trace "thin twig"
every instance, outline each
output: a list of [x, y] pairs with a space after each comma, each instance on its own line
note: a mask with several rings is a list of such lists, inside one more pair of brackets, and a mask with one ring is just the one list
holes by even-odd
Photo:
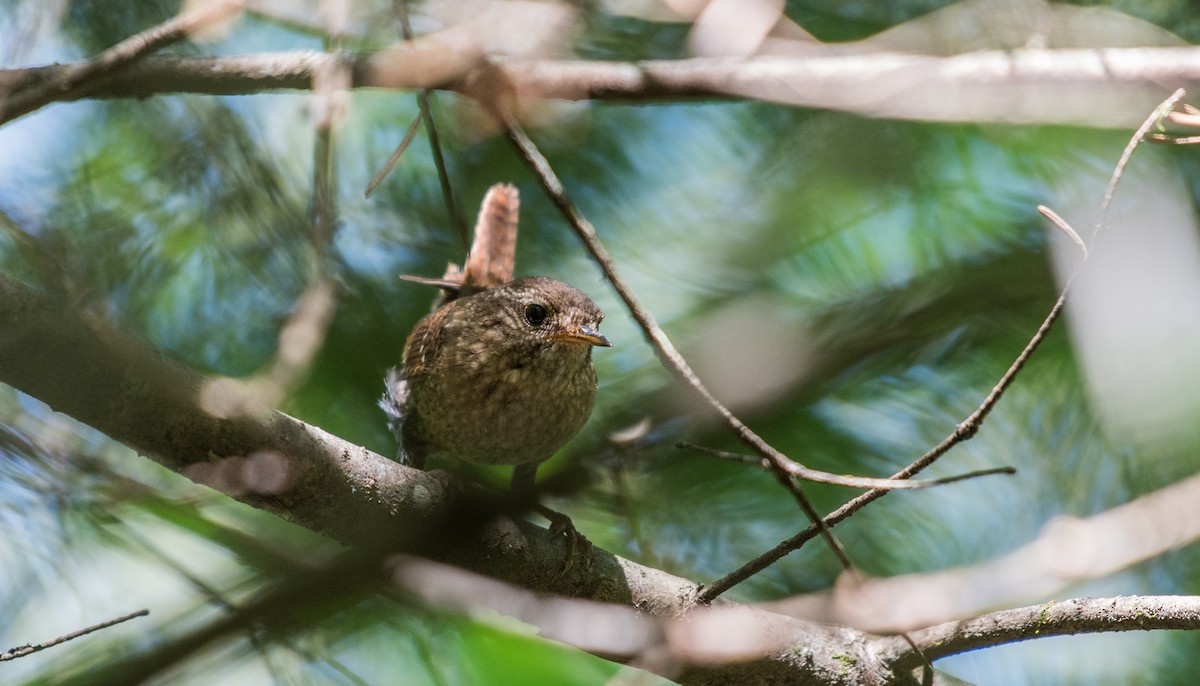
[[1192, 145], [1200, 143], [1200, 136], [1194, 136], [1180, 137], [1167, 134], [1161, 134], [1157, 133], [1148, 135], [1149, 139], [1155, 142], [1176, 145]]
[[[740, 439], [762, 455], [780, 479], [796, 474], [785, 466], [789, 463], [799, 466], [767, 443], [739, 419], [723, 404], [715, 398], [690, 367], [648, 310], [643, 306], [617, 271], [615, 263], [598, 238], [595, 228], [575, 207], [566, 194], [561, 182], [545, 158], [508, 112], [496, 111], [496, 116], [503, 125], [508, 137], [532, 171], [545, 191], [597, 263], [640, 327], [663, 364], [697, 393], [723, 418]], [[794, 484], [788, 489], [842, 563], [850, 568], [841, 546], [798, 485]], [[806, 469], [810, 476], [837, 476]]]
[[[469, 250], [471, 238], [468, 227], [455, 198], [441, 146], [438, 131], [432, 112], [432, 98], [430, 89], [424, 88], [417, 92], [420, 115], [425, 125], [433, 158], [446, 208], [451, 221], [458, 233], [464, 250]], [[414, 36], [410, 23], [407, 8], [407, 0], [394, 0], [394, 7], [399, 19], [403, 38], [407, 41], [412, 41]]]
[[675, 442], [674, 446], [679, 449], [691, 450], [703, 454], [723, 460], [741, 464], [761, 466], [764, 458], [756, 456], [720, 450], [683, 440]]
[[1164, 118], [1184, 96], [1186, 91], [1180, 87], [1155, 108], [1134, 133], [1124, 149], [1115, 167], [1105, 191], [1100, 218], [1093, 230], [1093, 242], [1106, 222], [1108, 210], [1117, 184], [1135, 149], [1153, 126]]
[[9, 94], [0, 92], [0, 125], [58, 100], [82, 97], [104, 77], [115, 73], [150, 53], [172, 44], [227, 18], [243, 7], [243, 0], [223, 0], [219, 2], [201, 3], [199, 9], [182, 13], [156, 26], [125, 39], [92, 59], [72, 64], [55, 78], [32, 87]]
[[0, 661], [9, 661], [32, 654], [81, 637], [97, 631], [111, 627], [138, 617], [146, 616], [150, 613], [148, 609], [144, 609], [129, 614], [75, 631], [43, 643], [14, 648], [0, 655]]
[[[1011, 475], [1016, 473], [1016, 468], [1009, 466], [967, 472], [949, 477], [925, 480], [907, 480], [903, 482], [910, 485], [910, 489], [915, 489], [941, 486], [984, 476], [1001, 475]], [[763, 458], [749, 455], [719, 450], [686, 441], [678, 441], [675, 447], [691, 450], [721, 459], [746, 464], [762, 465]], [[839, 476], [843, 481], [840, 485], [863, 488], [871, 488], [870, 483], [883, 481], [890, 486], [895, 477], [888, 479], [879, 479], [850, 476]], [[886, 490], [895, 490], [893, 487]]]
[[463, 248], [468, 249], [470, 241], [469, 229], [456, 201], [453, 190], [432, 111], [432, 96], [426, 89], [418, 93], [418, 102], [421, 114], [427, 133], [445, 205], [451, 221], [456, 228]]
[[1089, 253], [1087, 246], [1077, 232], [1063, 219], [1052, 209], [1042, 205], [1038, 205], [1037, 210], [1070, 238], [1081, 250], [1085, 259], [1088, 257]]
[[391, 172], [403, 154], [415, 138], [423, 119], [419, 114], [409, 126], [402, 140], [391, 154], [388, 159], [367, 185], [363, 196], [369, 198], [372, 194]]
[[864, 477], [851, 477], [812, 469], [788, 457], [769, 444], [737, 417], [708, 390], [651, 315], [643, 306], [617, 271], [611, 256], [599, 241], [594, 227], [574, 206], [566, 195], [563, 186], [545, 158], [516, 122], [505, 115], [503, 123], [509, 138], [533, 171], [544, 189], [593, 257], [640, 327], [664, 366], [690, 387], [721, 416], [741, 440], [765, 458], [771, 467], [803, 480], [862, 488], [909, 489], [924, 487], [909, 481]]
[[[975, 434], [983, 421], [1032, 354], [1045, 338], [1062, 312], [1070, 283], [1064, 288], [1054, 306], [1028, 344], [977, 409], [956, 427], [954, 431], [933, 448], [906, 467], [893, 475], [892, 479], [907, 479], [925, 469], [958, 443], [968, 439]], [[800, 547], [820, 533], [819, 528], [814, 525], [775, 546], [732, 572], [703, 588], [698, 596], [699, 602], [710, 602], [734, 586], [749, 578]], [[872, 502], [889, 493], [891, 489], [873, 489], [857, 496], [826, 516], [822, 521], [828, 528], [836, 525]]]
[[[909, 465], [892, 476], [893, 479], [907, 479], [925, 469], [956, 445], [974, 436], [988, 415], [1036, 350], [1046, 338], [1064, 309], [1070, 286], [1086, 262], [1088, 255], [1086, 246], [1079, 239], [1078, 243], [1084, 252], [1084, 260], [1079, 263], [1064, 285], [1056, 302], [1031, 339], [978, 407], [945, 438], [930, 450]], [[817, 527], [810, 527], [758, 556], [732, 572], [702, 589], [699, 598], [701, 602], [710, 602], [733, 586], [747, 579], [803, 545], [820, 532]], [[886, 494], [887, 490], [875, 489], [862, 494], [847, 502], [822, 520], [829, 527], [836, 525], [870, 503]], [[1077, 239], [1079, 234], [1054, 211], [1039, 205], [1038, 210], [1062, 230]]]

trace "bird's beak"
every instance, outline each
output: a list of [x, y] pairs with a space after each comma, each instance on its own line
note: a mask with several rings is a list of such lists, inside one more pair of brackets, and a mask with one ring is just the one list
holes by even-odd
[[611, 347], [610, 341], [604, 336], [594, 329], [585, 325], [581, 325], [576, 328], [555, 333], [550, 336], [551, 339], [565, 343], [603, 347]]

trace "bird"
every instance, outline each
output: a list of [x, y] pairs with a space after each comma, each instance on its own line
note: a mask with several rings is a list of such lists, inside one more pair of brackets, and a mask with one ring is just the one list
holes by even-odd
[[[381, 405], [401, 445], [399, 459], [405, 465], [424, 470], [430, 458], [448, 458], [474, 464], [514, 466], [511, 488], [518, 497], [532, 499], [537, 468], [577, 434], [590, 417], [597, 393], [597, 378], [592, 359], [593, 348], [612, 346], [599, 329], [604, 314], [585, 293], [561, 281], [538, 275], [512, 280], [518, 198], [516, 188], [498, 183], [485, 196], [473, 244], [464, 269], [450, 265], [443, 279], [405, 278], [442, 287], [442, 299], [415, 326], [404, 347], [401, 365], [387, 372]], [[566, 516], [536, 503], [533, 507], [551, 521], [551, 535], [565, 534], [567, 541], [567, 567], [577, 546], [591, 547]]]
[[528, 277], [448, 302], [418, 322], [405, 346], [402, 367], [389, 371], [385, 399], [389, 414], [398, 420], [405, 465], [423, 469], [429, 456], [439, 455], [481, 465], [509, 465], [528, 470], [550, 457], [580, 430], [592, 412], [598, 383], [591, 357], [592, 348], [612, 345], [598, 330], [603, 313], [586, 295], [566, 283], [543, 277]]

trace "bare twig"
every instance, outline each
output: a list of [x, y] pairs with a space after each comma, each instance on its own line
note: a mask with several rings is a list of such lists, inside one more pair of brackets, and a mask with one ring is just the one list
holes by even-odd
[[1192, 145], [1200, 143], [1200, 136], [1193, 136], [1181, 137], [1165, 134], [1155, 133], [1148, 136], [1149, 139], [1155, 142], [1176, 145]]
[[1106, 188], [1101, 209], [1101, 216], [1093, 230], [1092, 240], [1094, 240], [1106, 222], [1107, 214], [1117, 184], [1135, 149], [1146, 136], [1149, 130], [1169, 114], [1174, 107], [1184, 96], [1185, 92], [1184, 88], [1179, 88], [1153, 110], [1146, 118], [1131, 137], [1116, 165]]
[[114, 619], [84, 628], [59, 637], [47, 642], [14, 648], [0, 655], [0, 661], [9, 661], [32, 654], [107, 628], [114, 626], [132, 619], [149, 615], [149, 609], [143, 609], [136, 612], [121, 616]]
[[[1010, 466], [981, 470], [977, 470], [948, 477], [926, 480], [907, 480], [903, 482], [911, 489], [916, 489], [940, 486], [980, 477], [995, 475], [1011, 475], [1016, 473], [1016, 469]], [[691, 450], [721, 459], [746, 464], [762, 465], [763, 458], [749, 455], [719, 450], [686, 441], [678, 441], [675, 447]], [[874, 484], [882, 481], [888, 485], [890, 491], [893, 479], [881, 479], [858, 477], [846, 475], [833, 475], [841, 481], [835, 485], [863, 488], [872, 488]]]
[[[1070, 284], [1069, 280], [1051, 310], [1031, 339], [978, 407], [945, 438], [930, 450], [903, 469], [893, 475], [891, 479], [907, 479], [925, 469], [957, 444], [972, 437], [1032, 355], [1046, 337], [1063, 310]], [[705, 586], [700, 595], [701, 601], [710, 602], [735, 585], [747, 579], [803, 545], [821, 532], [819, 527], [812, 526], [784, 541], [713, 583]], [[852, 499], [821, 520], [828, 528], [836, 525], [867, 505], [888, 493], [886, 489], [873, 489]]]
[[[1049, 333], [1054, 323], [1062, 313], [1071, 284], [1087, 261], [1088, 249], [1071, 226], [1051, 209], [1039, 205], [1039, 211], [1076, 242], [1084, 252], [1084, 258], [1068, 278], [1051, 310], [1027, 345], [977, 409], [956, 427], [954, 431], [928, 452], [894, 475], [893, 479], [906, 479], [923, 470], [943, 455], [955, 445], [972, 437], [1032, 355]], [[700, 594], [701, 601], [710, 602], [733, 586], [747, 579], [789, 553], [797, 549], [823, 531], [819, 527], [813, 526], [784, 541], [722, 578], [705, 587]], [[1181, 89], [1160, 104], [1131, 138], [1110, 181], [1103, 204], [1103, 211], [1107, 211], [1114, 190], [1119, 178], [1119, 170], [1129, 159], [1137, 144], [1149, 129], [1183, 94]], [[834, 526], [888, 492], [884, 490], [873, 490], [862, 494], [844, 504], [822, 520], [827, 526]], [[1103, 219], [1096, 229], [1103, 225]]]
[[1066, 234], [1081, 250], [1085, 259], [1088, 257], [1089, 253], [1087, 246], [1077, 232], [1051, 208], [1040, 205], [1037, 208], [1040, 213], [1054, 224], [1058, 228]]
[[398, 162], [400, 158], [415, 138], [422, 122], [422, 116], [417, 116], [411, 123], [401, 141], [391, 154], [388, 159], [367, 185], [363, 196], [369, 197], [382, 183]]
[[756, 456], [719, 450], [687, 441], [676, 441], [675, 447], [681, 449], [690, 450], [723, 460], [746, 465], [762, 466], [763, 458]]
[[[1049, 332], [1065, 305], [1066, 288], [1051, 311], [1026, 347], [977, 409], [955, 428], [953, 432], [932, 449], [890, 478], [897, 479], [907, 479], [925, 469], [958, 443], [973, 436], [985, 418], [1032, 354]], [[821, 532], [817, 526], [812, 526], [784, 541], [722, 578], [705, 586], [700, 595], [701, 601], [710, 602], [735, 585], [747, 579], [803, 545]], [[892, 489], [873, 489], [852, 499], [825, 517], [823, 521], [826, 526], [834, 526], [875, 500], [887, 494]]]
[[[436, 123], [432, 111], [432, 96], [429, 88], [422, 88], [417, 93], [420, 116], [425, 125], [444, 201], [449, 217], [457, 232], [464, 249], [468, 248], [471, 239], [466, 222], [455, 198], [441, 145]], [[393, 5], [399, 21], [403, 38], [411, 42], [414, 38], [409, 19], [406, 0], [394, 0]]]
[[150, 29], [131, 36], [93, 58], [68, 65], [48, 79], [11, 92], [0, 91], [0, 125], [55, 101], [83, 97], [105, 76], [111, 75], [152, 52], [184, 39], [229, 17], [242, 8], [243, 0], [221, 0], [217, 2], [199, 3], [199, 9], [183, 13]]
[[[690, 367], [648, 310], [643, 307], [628, 285], [617, 272], [615, 263], [599, 240], [594, 227], [575, 207], [566, 194], [561, 182], [545, 158], [508, 111], [496, 107], [492, 112], [503, 125], [507, 135], [552, 201], [584, 244], [643, 331], [662, 363], [707, 402], [743, 441], [762, 455], [781, 482], [788, 482], [789, 475], [799, 475], [791, 469], [798, 468], [807, 473], [802, 478], [836, 476], [805, 468], [786, 457], [751, 430], [711, 393]], [[843, 548], [797, 484], [789, 482], [788, 489], [846, 569], [852, 568]]]

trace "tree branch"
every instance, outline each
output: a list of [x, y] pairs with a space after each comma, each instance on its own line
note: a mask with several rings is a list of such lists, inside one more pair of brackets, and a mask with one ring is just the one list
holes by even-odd
[[[982, 648], [1037, 638], [1078, 634], [1171, 629], [1200, 630], [1200, 596], [1122, 596], [1111, 598], [1081, 598], [996, 612], [969, 620], [947, 623], [908, 633], [925, 656], [934, 659]], [[921, 663], [919, 655], [901, 637], [889, 637], [876, 641], [883, 660], [897, 670], [917, 668]]]
[[[166, 467], [207, 485], [222, 486], [231, 497], [353, 546], [374, 550], [389, 545], [509, 582], [530, 590], [630, 606], [663, 621], [684, 615], [694, 607], [698, 584], [594, 548], [590, 566], [578, 565], [563, 575], [561, 542], [543, 529], [523, 521], [497, 520], [485, 494], [452, 489], [436, 474], [411, 469], [274, 410], [220, 418], [201, 409], [198, 399], [213, 382], [97, 319], [81, 314], [63, 299], [44, 295], [0, 273], [0, 380], [99, 430]], [[865, 651], [865, 635], [853, 630], [832, 631], [816, 623], [753, 610], [764, 623], [779, 628], [789, 645], [760, 660], [758, 668], [799, 683], [854, 683], [814, 675], [836, 674], [841, 663], [827, 656], [852, 650], [864, 666], [877, 666]], [[732, 666], [693, 665], [688, 681], [704, 684], [717, 671], [752, 668], [741, 664]], [[229, 471], [215, 466], [259, 462], [259, 468], [242, 469], [240, 483], [230, 483]], [[473, 524], [465, 540], [458, 534], [464, 509]], [[805, 662], [796, 659], [795, 646], [807, 646]], [[257, 476], [265, 462], [272, 474]], [[205, 478], [219, 471], [222, 478]]]
[[1037, 538], [1000, 557], [974, 565], [839, 584], [828, 591], [768, 603], [767, 608], [783, 614], [804, 617], [878, 633], [891, 633], [969, 617], [989, 608], [1001, 607], [1058, 595], [1087, 580], [1106, 577], [1200, 539], [1200, 476], [1193, 476], [1096, 515], [1081, 518], [1062, 516], [1049, 520]]
[[58, 100], [85, 97], [107, 75], [112, 75], [154, 51], [184, 39], [230, 17], [242, 7], [242, 0], [224, 0], [205, 4], [198, 9], [194, 8], [156, 26], [127, 38], [94, 58], [67, 65], [56, 65], [49, 78], [40, 80], [34, 85], [26, 84], [16, 92], [9, 92], [0, 77], [0, 124], [9, 121]]
[[[64, 300], [38, 292], [0, 273], [0, 380], [95, 428], [165, 466], [200, 483], [221, 489], [238, 500], [350, 545], [379, 545], [379, 541], [433, 525], [450, 513], [456, 502], [486, 500], [485, 494], [461, 494], [437, 474], [411, 469], [279, 412], [270, 409], [222, 417], [203, 410], [214, 394], [235, 392], [236, 386], [200, 375], [96, 318], [80, 313]], [[695, 584], [599, 551], [591, 562], [598, 575], [568, 574], [560, 577], [562, 550], [541, 528], [520, 521], [517, 529], [503, 530], [473, 551], [434, 541], [422, 553], [537, 590], [610, 602], [631, 603], [674, 615], [687, 610], [694, 596]], [[240, 471], [219, 468], [244, 463]], [[235, 401], [220, 407], [244, 407]]]
[[[876, 117], [930, 121], [1063, 124], [1128, 129], [1138, 125], [1169, 89], [1200, 83], [1200, 47], [980, 51], [947, 57], [885, 52], [848, 54], [837, 46], [816, 46], [806, 55], [658, 60], [633, 63], [523, 59], [492, 60], [515, 89], [517, 97], [628, 102], [638, 103], [736, 97], [845, 111]], [[312, 88], [312, 74], [333, 56], [316, 52], [282, 52], [223, 58], [148, 57], [94, 82], [86, 92], [62, 92], [55, 99], [143, 97], [176, 93], [230, 95]], [[377, 53], [346, 55], [355, 88], [459, 90], [470, 73], [490, 63], [486, 54], [421, 40]], [[41, 84], [56, 81], [82, 63], [0, 71], [0, 102]]]
[[87, 627], [39, 644], [17, 647], [0, 654], [0, 661], [11, 661], [61, 644], [104, 629], [123, 623], [132, 619], [149, 615], [149, 610], [144, 609]]

